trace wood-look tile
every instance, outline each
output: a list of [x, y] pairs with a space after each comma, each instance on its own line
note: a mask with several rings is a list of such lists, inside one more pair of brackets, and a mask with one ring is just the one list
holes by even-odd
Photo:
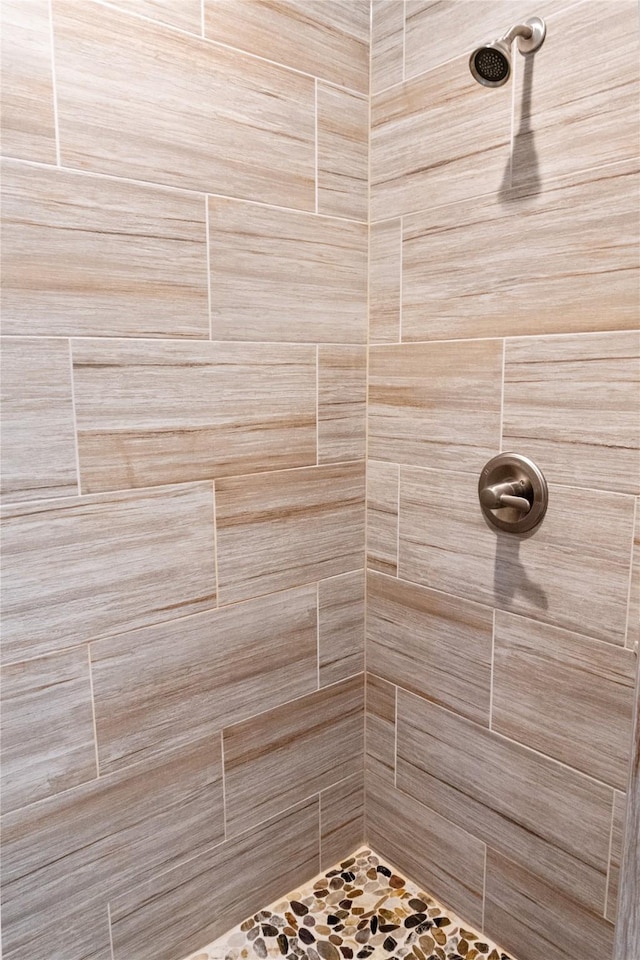
[[6, 508], [3, 538], [4, 559], [3, 610], [4, 623], [3, 656], [5, 663], [35, 657], [87, 640], [174, 619], [216, 606], [212, 484], [200, 484], [101, 496], [76, 498]]
[[607, 895], [605, 917], [615, 924], [619, 889], [620, 869], [622, 858], [625, 827], [625, 820], [627, 801], [627, 794], [616, 791], [614, 795], [613, 814]]
[[431, 207], [436, 196], [439, 203], [451, 203], [484, 194], [494, 195], [499, 189], [509, 162], [511, 95], [509, 85], [491, 89], [475, 84], [470, 78], [466, 56], [447, 63], [421, 77], [399, 84], [371, 98], [371, 158], [370, 179], [372, 220], [380, 220]]
[[365, 832], [364, 827], [364, 779], [361, 771], [338, 784], [322, 792], [320, 796], [321, 852], [321, 870], [328, 870], [335, 864], [344, 859], [364, 843]]
[[1, 111], [2, 153], [9, 156], [48, 163], [56, 163], [56, 140], [51, 53], [51, 30], [49, 18], [49, 0], [3, 0], [0, 12], [1, 34]]
[[316, 354], [313, 346], [104, 340], [73, 340], [72, 348], [81, 486], [84, 493], [185, 482], [314, 464], [316, 460]]
[[476, 724], [401, 689], [398, 694], [397, 787], [459, 825], [472, 830], [474, 835], [586, 906], [602, 912], [604, 904], [613, 790], [531, 750], [505, 739]]
[[219, 600], [225, 604], [348, 572], [362, 567], [364, 538], [364, 471], [361, 463], [353, 463], [260, 474], [216, 480], [216, 511]]
[[317, 606], [315, 585], [271, 596], [92, 643], [91, 655], [98, 752], [101, 772], [107, 772], [206, 736], [213, 738], [221, 728], [317, 689]]
[[[434, 68], [456, 56], [469, 56], [480, 43], [503, 35], [511, 25], [531, 15], [533, 8], [528, 0], [438, 0], [406, 0], [406, 74], [407, 78]], [[572, 4], [573, 0], [536, 0], [535, 15], [546, 17]], [[469, 75], [468, 82], [473, 83]]]
[[366, 338], [367, 227], [361, 224], [250, 205], [220, 198], [209, 198], [209, 209], [213, 339], [306, 342], [364, 343]]
[[621, 854], [620, 859], [620, 874], [618, 878], [618, 893], [615, 960], [623, 960], [634, 953], [640, 941], [640, 864], [637, 854], [640, 844], [640, 669], [637, 674], [635, 724], [629, 771], [629, 786]]
[[185, 954], [220, 936], [249, 915], [302, 884], [319, 871], [318, 797], [314, 797], [265, 824], [215, 847], [177, 868], [160, 874], [145, 884], [139, 884], [124, 895], [111, 901], [111, 919], [115, 960], [172, 960], [180, 960]]
[[399, 576], [408, 580], [619, 645], [624, 645], [625, 617], [629, 572], [629, 546], [632, 534], [634, 498], [625, 495], [549, 484], [549, 506], [543, 522], [531, 537], [518, 539], [496, 531], [484, 520], [478, 503], [477, 476], [402, 467], [400, 486]]
[[367, 562], [368, 568], [394, 576], [397, 574], [398, 547], [398, 517], [399, 465], [370, 460], [367, 464]]
[[631, 163], [604, 167], [584, 175], [548, 183], [542, 191], [532, 188], [431, 209], [404, 220], [402, 330], [403, 340], [415, 340], [567, 333], [637, 328], [638, 258], [638, 221], [635, 208], [638, 191], [637, 164]]
[[510, 340], [506, 342], [503, 435], [505, 449], [526, 449], [529, 457], [544, 464], [544, 473], [548, 480], [572, 485], [634, 493], [640, 492], [640, 421], [637, 401], [640, 388], [640, 335], [636, 332]]
[[[148, 878], [188, 860], [224, 839], [221, 750], [219, 738], [166, 754], [151, 764], [139, 764], [120, 774], [102, 778], [8, 815], [3, 819], [3, 934], [8, 957], [12, 960], [27, 956], [39, 960], [54, 956], [80, 960], [88, 955], [80, 951], [87, 933], [83, 926], [77, 932], [72, 920], [75, 915], [142, 884]], [[61, 944], [57, 954], [51, 950], [54, 944]]]
[[377, 783], [367, 795], [367, 818], [368, 840], [380, 855], [405, 872], [415, 882], [424, 886], [426, 892], [434, 897], [464, 918], [466, 922], [480, 929], [482, 922], [483, 883], [485, 852], [484, 843], [406, 794], [393, 788], [393, 784]]
[[[40, 168], [7, 161], [3, 166], [3, 263], [4, 285], [3, 331], [8, 334], [50, 335], [55, 336], [209, 337], [205, 208], [204, 198], [167, 190], [49, 168]], [[90, 9], [92, 5], [77, 4], [77, 10]]]
[[499, 451], [501, 406], [503, 346], [500, 340], [470, 340], [436, 343], [387, 345], [372, 347], [369, 352], [369, 414], [368, 445], [369, 455], [376, 459], [427, 467], [468, 471], [479, 473], [484, 463]]
[[100, 172], [305, 209], [315, 206], [314, 80], [186, 34], [145, 21], [100, 4], [80, 4], [72, 0], [54, 0], [54, 18], [57, 102], [62, 161], [65, 165]]
[[366, 755], [365, 759], [368, 781], [369, 777], [375, 795], [381, 782], [393, 784], [395, 779], [395, 735], [396, 713], [396, 686], [368, 672], [366, 676]]
[[95, 778], [97, 773], [87, 646], [81, 646], [47, 657], [9, 665], [2, 669], [2, 807], [3, 813], [29, 804]]
[[376, 573], [369, 573], [367, 590], [367, 668], [373, 673], [482, 724], [489, 725], [493, 615], [491, 608]]
[[137, 14], [186, 31], [201, 36], [202, 27], [201, 0], [114, 0], [113, 6], [116, 6], [126, 12]]
[[[53, 922], [42, 930], [37, 924], [31, 931], [26, 930], [25, 934], [14, 937], [11, 931], [5, 935], [3, 930], [3, 960], [49, 960], [60, 958], [66, 960], [113, 960], [107, 899], [97, 899], [74, 908], [64, 901], [60, 911], [60, 922]], [[39, 922], [36, 916], [35, 924]]]
[[1, 355], [2, 407], [2, 500], [14, 502], [70, 496], [78, 493], [70, 364], [68, 343], [56, 340], [28, 338], [4, 338]]
[[636, 658], [632, 652], [545, 625], [497, 611], [495, 627], [492, 714], [492, 729], [622, 790], [626, 790], [633, 710]]
[[[522, 69], [516, 69], [514, 99], [516, 113], [512, 165], [513, 184], [538, 183], [566, 174], [637, 156], [640, 131], [640, 80], [638, 66], [640, 56], [638, 6], [633, 0], [617, 0], [603, 5], [588, 3], [576, 4], [564, 3], [564, 10], [548, 19], [546, 40], [534, 58], [526, 59]], [[581, 53], [596, 35], [598, 41], [589, 62]]]
[[205, 33], [208, 37], [335, 83], [366, 93], [368, 89], [369, 55], [369, 3], [365, 0], [351, 0], [347, 3], [334, 0], [325, 0], [321, 3], [297, 2], [286, 0], [276, 3], [260, 0], [250, 3], [239, 3], [235, 0], [205, 0]]
[[[401, 340], [400, 323], [401, 280], [402, 268], [402, 220], [396, 219], [370, 225], [369, 264], [369, 321], [370, 343], [395, 343]], [[397, 2], [397, 0], [384, 0], [384, 2]]]
[[369, 128], [369, 102], [367, 97], [333, 87], [319, 82], [317, 86], [318, 162], [317, 176], [319, 213], [365, 221], [368, 219], [368, 150]]
[[634, 531], [631, 552], [630, 587], [629, 592], [626, 637], [626, 646], [637, 651], [640, 643], [640, 498], [636, 498], [636, 502]]
[[371, 93], [373, 94], [403, 81], [403, 50], [405, 19], [405, 5], [403, 0], [373, 0], [372, 8], [371, 55]]
[[569, 957], [580, 956], [580, 960], [602, 960], [612, 955], [614, 928], [600, 915], [600, 911], [591, 911], [557, 889], [554, 884], [544, 882], [536, 876], [489, 848], [487, 852], [487, 862], [484, 930], [488, 937], [497, 939], [503, 947], [518, 956], [519, 960], [565, 960]]
[[318, 619], [319, 686], [324, 686], [347, 678], [364, 670], [364, 638], [365, 592], [364, 571], [356, 571], [341, 576], [322, 581], [318, 585]]
[[318, 463], [325, 463], [364, 459], [366, 443], [367, 359], [367, 352], [365, 346], [349, 345], [331, 345], [319, 344], [318, 349]]
[[225, 789], [227, 837], [240, 833], [311, 795], [327, 788], [361, 769], [364, 746], [364, 692], [362, 676], [359, 676], [326, 688], [224, 730]]

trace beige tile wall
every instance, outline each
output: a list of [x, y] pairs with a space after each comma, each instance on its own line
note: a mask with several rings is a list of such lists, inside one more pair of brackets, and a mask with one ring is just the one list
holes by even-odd
[[[637, 3], [627, 2], [456, 0], [445, 2], [377, 0], [373, 3], [372, 72], [368, 518], [366, 823], [369, 841], [521, 960], [607, 960], [612, 956], [630, 755], [639, 610], [637, 495], [640, 491], [640, 364], [637, 185], [639, 136]], [[485, 461], [502, 450], [516, 450], [536, 460], [550, 482], [550, 507], [540, 530], [520, 540], [488, 528], [479, 512], [476, 480]], [[472, 82], [467, 63], [471, 49], [533, 11], [547, 18], [548, 39], [533, 61], [516, 56], [514, 84], [490, 91]], [[588, 36], [597, 38], [596, 70], [583, 57]], [[619, 959], [630, 957], [628, 939]]]
[[3, 0], [3, 501], [5, 505], [3, 603], [3, 955], [6, 960], [113, 960], [179, 959], [355, 848], [364, 838], [363, 730], [364, 568], [367, 291], [369, 2], [284, 3], [177, 0], [43, 0]]

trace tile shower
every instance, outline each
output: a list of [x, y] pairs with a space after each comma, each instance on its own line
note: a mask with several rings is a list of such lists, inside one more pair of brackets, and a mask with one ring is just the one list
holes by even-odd
[[[631, 886], [633, 858], [623, 861], [640, 613], [640, 538], [638, 426], [638, 11], [633, 0], [449, 0], [300, 0], [2, 0], [3, 408], [2, 887], [4, 960], [182, 960], [255, 916], [334, 870], [369, 843], [362, 872], [386, 865], [427, 908], [425, 942], [444, 910], [518, 960], [606, 960], [614, 951], [617, 900], [623, 900], [615, 960], [634, 960]], [[498, 537], [482, 521], [475, 487], [485, 461], [510, 448], [536, 459], [550, 483], [550, 505], [543, 525], [529, 538]], [[546, 18], [549, 35], [530, 68], [520, 58], [508, 86], [486, 90], [472, 81], [466, 61], [475, 45], [532, 12]], [[381, 943], [369, 955], [395, 956]]]

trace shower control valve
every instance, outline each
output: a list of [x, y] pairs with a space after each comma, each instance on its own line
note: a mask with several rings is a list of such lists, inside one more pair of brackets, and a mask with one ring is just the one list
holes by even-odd
[[478, 492], [481, 509], [489, 523], [501, 530], [516, 533], [523, 533], [536, 527], [542, 520], [547, 509], [548, 491], [546, 481], [542, 473], [533, 461], [521, 455], [513, 453], [504, 453], [495, 457], [486, 464], [481, 473], [478, 486]]

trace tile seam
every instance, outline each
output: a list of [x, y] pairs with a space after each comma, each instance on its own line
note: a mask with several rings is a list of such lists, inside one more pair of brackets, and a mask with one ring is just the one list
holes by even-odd
[[56, 76], [55, 40], [53, 16], [53, 0], [48, 0], [48, 11], [50, 42], [51, 64], [52, 88], [53, 112], [55, 138], [56, 168], [61, 168], [61, 147]]

